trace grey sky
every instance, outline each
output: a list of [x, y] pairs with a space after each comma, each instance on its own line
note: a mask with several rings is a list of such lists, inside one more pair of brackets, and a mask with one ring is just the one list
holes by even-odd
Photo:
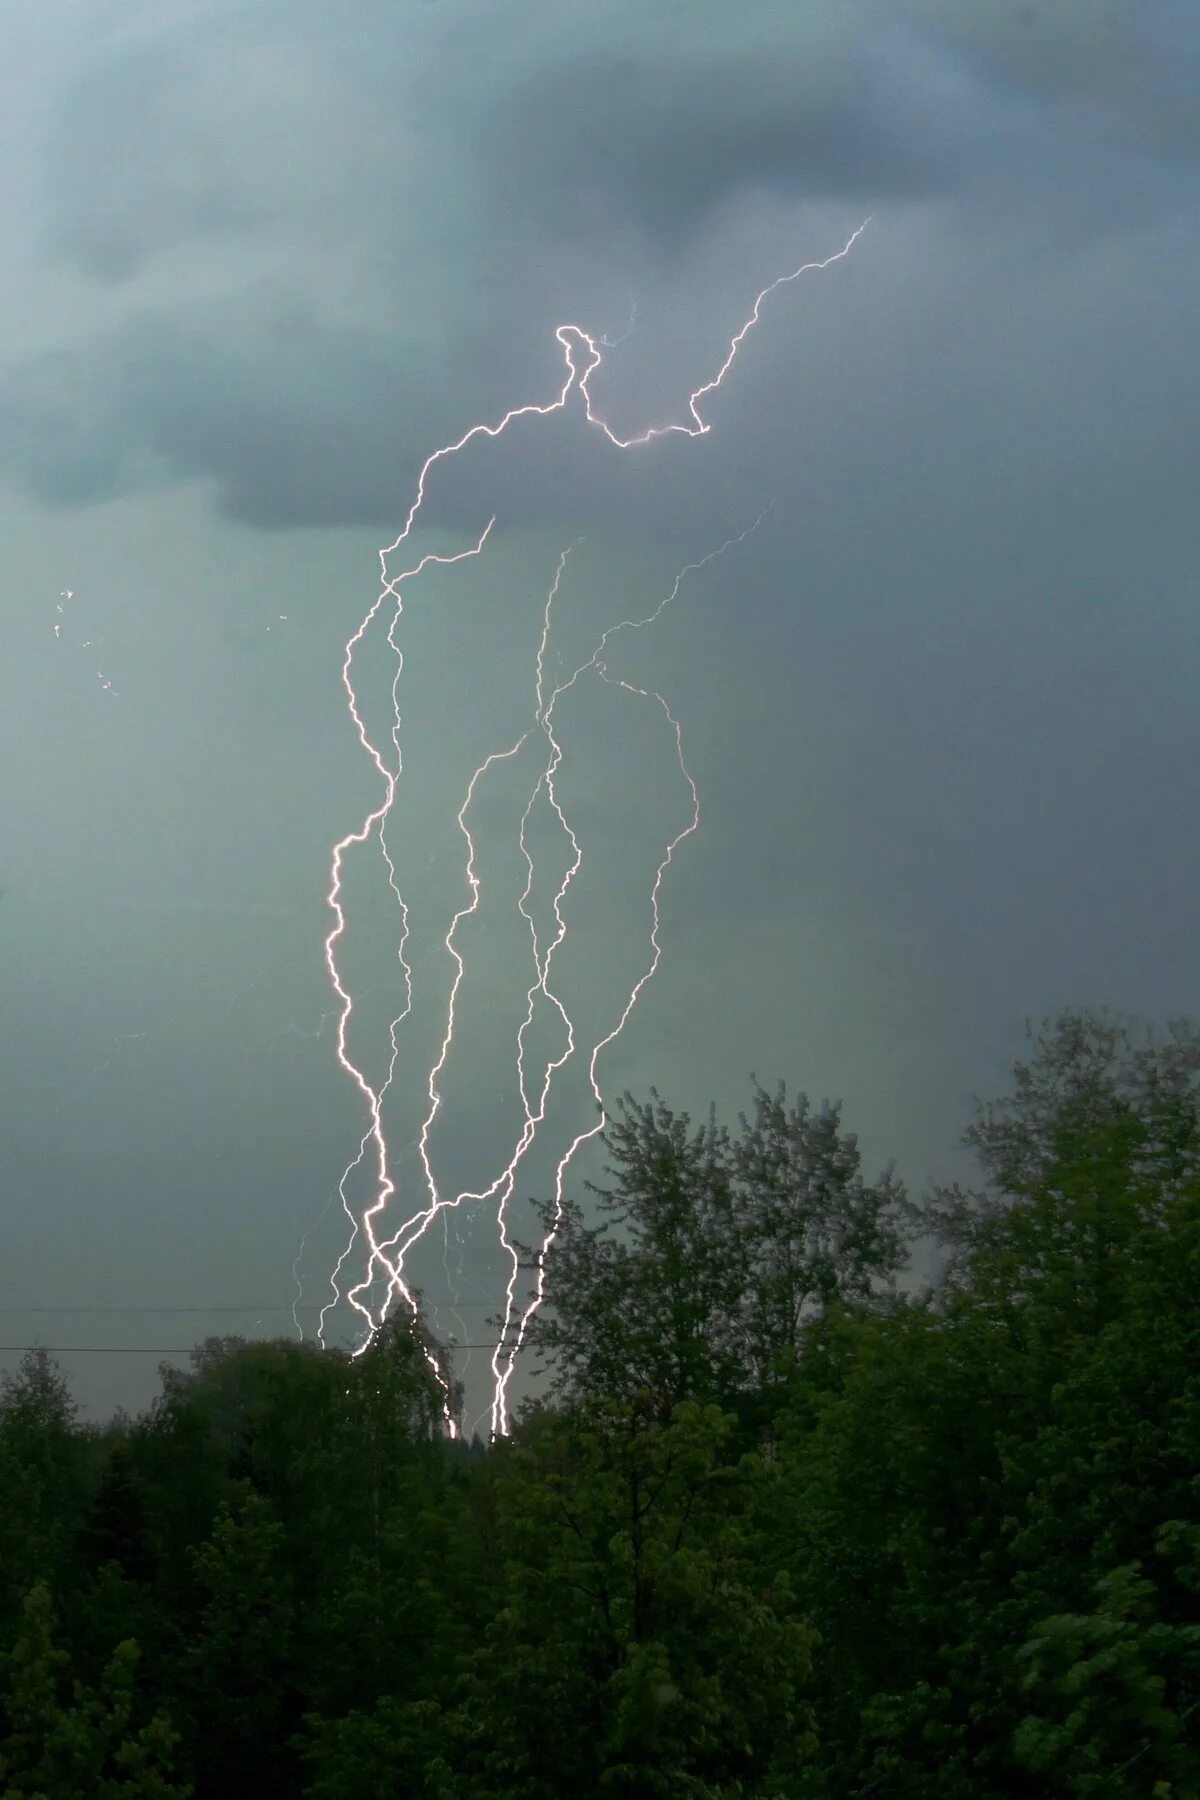
[[[478, 419], [557, 390], [556, 322], [633, 335], [609, 353], [595, 392], [623, 430], [678, 416], [765, 282], [873, 220], [850, 258], [775, 295], [709, 412], [712, 435], [618, 456], [573, 413], [440, 468], [418, 548], [461, 549], [497, 513], [487, 557], [413, 588], [404, 624], [406, 774], [393, 831], [414, 913], [418, 1006], [396, 1080], [394, 1142], [409, 1142], [448, 979], [437, 937], [463, 886], [453, 815], [472, 764], [527, 722], [539, 611], [561, 547], [584, 535], [558, 615], [564, 658], [773, 503], [756, 535], [687, 585], [673, 611], [614, 658], [614, 672], [669, 694], [704, 810], [664, 892], [663, 968], [601, 1074], [608, 1092], [656, 1081], [669, 1101], [737, 1110], [750, 1072], [842, 1098], [872, 1168], [894, 1154], [913, 1187], [954, 1170], [972, 1092], [998, 1086], [1026, 1014], [1100, 1002], [1159, 1017], [1196, 1010], [1197, 847], [1189, 803], [1197, 752], [1196, 295], [1200, 21], [1190, 3], [642, 0], [218, 5], [51, 0], [8, 21], [1, 82], [0, 470], [6, 517], [0, 774], [4, 798], [0, 1307], [287, 1306], [292, 1258], [359, 1139], [359, 1105], [336, 1068], [320, 948], [328, 844], [374, 804], [379, 786], [354, 739], [337, 679], [342, 643], [377, 591], [377, 548], [400, 528], [422, 457]], [[686, 800], [661, 731], [601, 689], [570, 714], [570, 798], [592, 847], [563, 984], [597, 1023], [644, 958], [648, 875]], [[478, 814], [493, 911], [480, 916], [437, 1152], [447, 1185], [489, 1180], [515, 1106], [506, 1037], [521, 978], [512, 787], [499, 780]], [[347, 968], [363, 998], [362, 1049], [378, 1065], [392, 1008], [396, 924], [370, 857], [352, 865]], [[0, 1342], [166, 1344], [286, 1315], [29, 1315], [0, 1312]], [[464, 1222], [450, 1260], [480, 1321], [496, 1293], [486, 1222]], [[71, 1363], [90, 1403], [146, 1397], [153, 1358]], [[381, 635], [363, 648], [363, 693], [382, 725], [391, 669]], [[306, 1298], [317, 1299], [338, 1242], [329, 1219], [311, 1239]], [[583, 1096], [564, 1087], [560, 1136]], [[439, 1253], [421, 1277], [445, 1292]]]

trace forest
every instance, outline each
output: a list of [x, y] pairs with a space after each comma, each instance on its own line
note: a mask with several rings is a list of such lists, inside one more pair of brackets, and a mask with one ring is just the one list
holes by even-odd
[[51, 1354], [31, 1349], [0, 1388], [0, 1798], [56, 1800], [548, 1800], [555, 1796], [979, 1800], [1005, 1795], [1200, 1797], [1200, 1029], [1136, 1030], [1101, 1012], [1069, 1012], [1035, 1029], [1008, 1086], [965, 1126], [979, 1184], [911, 1194], [892, 1168], [871, 1182], [841, 1108], [753, 1085], [744, 1116], [695, 1122], [658, 1095], [625, 1099], [606, 1125], [607, 1176], [568, 1206], [530, 1359], [539, 1373], [506, 1438], [450, 1440], [420, 1329], [392, 1320], [362, 1356], [287, 1340], [207, 1339], [143, 1415], [85, 1423]]

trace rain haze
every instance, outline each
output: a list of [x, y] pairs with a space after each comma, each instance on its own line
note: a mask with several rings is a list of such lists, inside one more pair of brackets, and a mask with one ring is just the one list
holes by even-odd
[[[649, 614], [697, 562], [654, 626], [622, 637], [561, 704], [561, 798], [585, 858], [565, 904], [560, 987], [584, 1047], [609, 1031], [650, 959], [654, 871], [692, 806], [659, 692], [679, 724], [702, 815], [661, 881], [661, 964], [596, 1071], [606, 1097], [656, 1084], [669, 1104], [734, 1117], [757, 1076], [841, 1100], [871, 1173], [893, 1158], [912, 1189], [970, 1171], [957, 1144], [977, 1094], [1001, 1089], [1027, 1016], [1102, 1004], [1157, 1021], [1197, 1011], [1199, 851], [1189, 798], [1200, 748], [1195, 299], [1200, 263], [1200, 17], [1192, 0], [654, 0], [179, 4], [49, 0], [11, 12], [0, 81], [3, 784], [0, 1341], [138, 1352], [61, 1357], [94, 1416], [150, 1398], [159, 1357], [210, 1332], [276, 1333], [314, 1326], [349, 1226], [336, 1189], [367, 1128], [363, 1096], [335, 1059], [339, 1006], [325, 966], [331, 846], [382, 804], [383, 784], [350, 719], [341, 668], [432, 450], [562, 387], [564, 320], [605, 341], [590, 398], [619, 437], [684, 420], [765, 286], [803, 263], [828, 263], [773, 291], [703, 415], [712, 429], [620, 450], [586, 422], [580, 397], [435, 465], [410, 544], [414, 557], [483, 551], [404, 585], [397, 695], [403, 768], [386, 830], [409, 919], [413, 1009], [400, 1034], [387, 1112], [396, 1223], [423, 1203], [418, 1144], [455, 969], [443, 936], [470, 896], [458, 814], [473, 769], [535, 725], [535, 666], [550, 585], [569, 545], [545, 651], [548, 681], [585, 662], [608, 625]], [[482, 896], [457, 939], [466, 965], [428, 1146], [441, 1192], [484, 1189], [510, 1157], [522, 1123], [514, 1046], [532, 970], [518, 827], [546, 749], [541, 732], [487, 777], [472, 811]], [[355, 1005], [349, 1049], [378, 1086], [403, 993], [398, 910], [376, 838], [346, 855], [340, 972]], [[440, 1332], [486, 1336], [505, 1282], [493, 1207], [463, 1204], [423, 1240], [412, 1266]], [[512, 1231], [526, 1238], [564, 1147], [595, 1118], [582, 1052], [566, 1069], [514, 1193]], [[395, 660], [384, 609], [363, 638], [353, 670], [371, 736], [390, 747]], [[530, 910], [545, 943], [566, 851], [544, 807], [530, 825], [539, 878]], [[562, 1049], [547, 1006], [530, 1029], [535, 1070]], [[367, 1163], [350, 1177], [351, 1212], [372, 1197]]]

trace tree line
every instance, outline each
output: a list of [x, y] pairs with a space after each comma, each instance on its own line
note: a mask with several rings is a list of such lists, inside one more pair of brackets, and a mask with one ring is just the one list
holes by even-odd
[[[1137, 1037], [1103, 1014], [1069, 1013], [1036, 1032], [1007, 1094], [982, 1108], [967, 1131], [982, 1181], [911, 1197], [891, 1168], [869, 1183], [840, 1109], [758, 1087], [733, 1128], [628, 1095], [606, 1127], [607, 1177], [563, 1215], [532, 1345], [541, 1378], [508, 1437], [489, 1445], [447, 1440], [425, 1335], [397, 1321], [358, 1358], [293, 1342], [207, 1339], [141, 1417], [81, 1424], [61, 1369], [37, 1350], [0, 1384], [0, 1800], [276, 1800], [549, 1800], [558, 1796], [972, 1800], [1014, 1795], [1200, 1800], [1200, 1032], [1185, 1023]], [[934, 1246], [935, 1278], [917, 1283], [912, 1264]]]

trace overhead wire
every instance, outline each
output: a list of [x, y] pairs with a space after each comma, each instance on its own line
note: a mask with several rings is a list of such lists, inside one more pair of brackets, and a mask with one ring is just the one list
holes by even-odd
[[[168, 1356], [190, 1356], [197, 1346], [182, 1347], [65, 1345], [27, 1344], [0, 1344], [0, 1355], [17, 1354], [40, 1350], [52, 1355], [94, 1355], [129, 1354]], [[494, 1342], [467, 1343], [447, 1342], [438, 1342], [439, 1353], [452, 1353], [459, 1350], [491, 1350], [508, 1347]], [[272, 1340], [250, 1340], [267, 1343]]]

